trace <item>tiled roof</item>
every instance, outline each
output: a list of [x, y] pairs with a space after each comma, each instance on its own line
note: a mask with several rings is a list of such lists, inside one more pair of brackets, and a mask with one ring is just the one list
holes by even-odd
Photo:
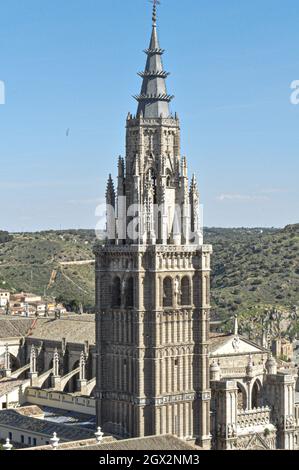
[[212, 352], [216, 350], [220, 346], [226, 343], [229, 338], [233, 336], [229, 334], [213, 333], [211, 333], [210, 336], [210, 351]]
[[95, 315], [83, 315], [81, 316], [75, 316], [58, 319], [56, 320], [52, 318], [46, 319], [38, 319], [34, 328], [29, 337], [32, 338], [57, 341], [55, 340], [61, 341], [64, 337], [67, 342], [84, 344], [86, 340], [91, 345], [95, 344]]
[[0, 339], [7, 338], [19, 338], [26, 336], [29, 330], [33, 320], [28, 318], [15, 318], [4, 316], [0, 318]]
[[152, 436], [141, 438], [129, 439], [103, 443], [91, 446], [81, 447], [80, 450], [93, 450], [97, 451], [104, 450], [113, 450], [124, 451], [145, 450], [170, 451], [191, 450], [195, 450], [195, 447], [191, 444], [176, 437], [172, 435], [163, 435], [161, 436]]
[[[67, 342], [84, 344], [86, 340], [91, 345], [95, 344], [95, 315], [68, 315], [64, 316], [60, 319], [50, 318], [22, 318], [19, 317], [15, 318], [4, 315], [0, 317], [0, 339], [11, 338], [19, 338], [28, 336], [32, 338], [57, 341], [61, 341], [65, 337]], [[34, 326], [31, 331], [32, 324]]]
[[[81, 440], [73, 442], [63, 443], [59, 445], [57, 450], [65, 451], [66, 450], [73, 450], [101, 451], [105, 450], [112, 451], [133, 451], [137, 450], [152, 451], [167, 451], [200, 450], [200, 448], [194, 446], [190, 443], [182, 440], [172, 435], [163, 435], [161, 436], [151, 436], [147, 437], [121, 440], [117, 440], [110, 436], [105, 436], [101, 443], [97, 443], [95, 439]], [[29, 449], [23, 449], [26, 450], [52, 450], [51, 446], [43, 446], [35, 448]]]
[[48, 437], [52, 437], [54, 432], [56, 432], [58, 437], [63, 441], [71, 441], [94, 438], [94, 432], [90, 430], [75, 426], [69, 426], [51, 422], [45, 420], [33, 418], [19, 414], [16, 410], [2, 410], [0, 413], [0, 426], [4, 425], [9, 427], [16, 428], [21, 431], [31, 432], [44, 435]]

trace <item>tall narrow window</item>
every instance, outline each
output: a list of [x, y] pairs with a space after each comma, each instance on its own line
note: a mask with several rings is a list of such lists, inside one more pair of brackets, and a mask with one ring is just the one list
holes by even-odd
[[172, 307], [173, 305], [173, 296], [172, 279], [168, 277], [169, 278], [165, 278], [163, 282], [163, 306], [166, 307]]
[[112, 303], [111, 301], [112, 307], [114, 307], [119, 308], [121, 305], [121, 282], [119, 277], [115, 277], [113, 281], [112, 292]]
[[258, 383], [257, 380], [254, 384], [252, 391], [252, 409], [257, 408], [260, 406], [261, 406], [260, 388]]
[[247, 398], [245, 390], [238, 384], [238, 402], [237, 407], [238, 405], [238, 410], [245, 410], [247, 407]]
[[126, 307], [133, 307], [134, 305], [134, 280], [133, 278], [129, 278], [127, 281], [126, 288]]
[[181, 305], [186, 306], [191, 304], [191, 299], [190, 282], [189, 278], [186, 276], [182, 278], [181, 285]]

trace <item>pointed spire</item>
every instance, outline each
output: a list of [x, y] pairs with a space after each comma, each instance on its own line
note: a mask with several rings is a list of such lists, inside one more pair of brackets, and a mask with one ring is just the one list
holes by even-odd
[[187, 161], [186, 157], [183, 157], [181, 163], [181, 176], [183, 177], [187, 177]]
[[110, 173], [107, 185], [106, 196], [106, 202], [113, 207], [115, 207], [115, 196], [116, 198], [115, 192], [114, 185], [111, 174]]
[[173, 98], [173, 96], [167, 94], [167, 92], [165, 80], [169, 74], [163, 70], [162, 58], [161, 57], [164, 52], [165, 51], [160, 48], [156, 24], [157, 20], [157, 4], [160, 3], [156, 0], [153, 0], [153, 18], [152, 33], [149, 48], [145, 52], [148, 56], [146, 64], [145, 71], [138, 74], [143, 78], [143, 81], [140, 95], [135, 96], [135, 98], [139, 103], [137, 114], [137, 116], [147, 118], [166, 118], [170, 117], [169, 103]]
[[198, 187], [197, 180], [195, 174], [192, 175], [191, 186], [191, 192], [195, 193], [198, 192]]
[[86, 359], [84, 351], [82, 351], [80, 357], [80, 361], [79, 365], [80, 371], [79, 376], [79, 380], [84, 381], [86, 378]]
[[124, 159], [120, 156], [119, 155], [118, 166], [118, 176], [120, 177], [124, 177], [125, 169]]
[[54, 377], [58, 377], [60, 375], [59, 371], [60, 365], [60, 360], [59, 353], [57, 348], [55, 348], [53, 358], [53, 375]]
[[11, 358], [8, 344], [5, 345], [4, 360], [4, 368], [6, 372], [12, 371], [11, 370]]
[[30, 356], [30, 372], [31, 374], [35, 374], [37, 370], [36, 367], [36, 358], [37, 360], [36, 354], [36, 350], [34, 345], [33, 344], [31, 349]]

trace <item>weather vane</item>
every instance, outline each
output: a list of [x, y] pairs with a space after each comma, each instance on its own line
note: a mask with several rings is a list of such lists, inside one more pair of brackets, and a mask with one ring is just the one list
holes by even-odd
[[152, 20], [153, 18], [153, 24], [156, 25], [157, 15], [157, 5], [160, 5], [161, 4], [160, 0], [149, 0], [153, 5], [153, 15]]

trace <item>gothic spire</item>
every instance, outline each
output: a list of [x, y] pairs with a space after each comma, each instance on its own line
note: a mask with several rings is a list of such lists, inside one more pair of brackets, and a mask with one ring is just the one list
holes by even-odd
[[113, 180], [111, 175], [110, 173], [107, 185], [106, 196], [106, 202], [113, 207], [115, 207], [115, 200], [116, 196], [114, 186]]
[[153, 16], [152, 33], [149, 48], [144, 51], [147, 55], [147, 59], [145, 71], [139, 73], [143, 80], [140, 95], [135, 96], [135, 99], [139, 102], [137, 115], [146, 118], [160, 118], [158, 117], [168, 118], [170, 115], [169, 103], [173, 98], [173, 96], [167, 94], [166, 84], [165, 80], [169, 74], [163, 70], [162, 56], [164, 52], [164, 50], [160, 48], [157, 30], [157, 11], [156, 6], [158, 2], [157, 0], [153, 0]]

